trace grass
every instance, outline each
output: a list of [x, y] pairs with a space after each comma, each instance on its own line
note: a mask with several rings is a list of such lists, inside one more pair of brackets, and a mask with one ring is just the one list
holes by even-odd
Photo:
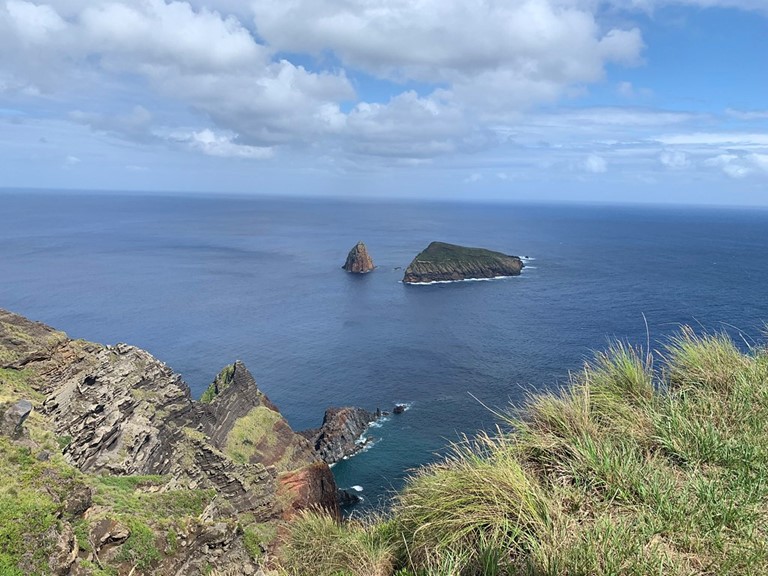
[[111, 514], [142, 519], [148, 522], [163, 522], [186, 516], [191, 517], [198, 517], [215, 495], [213, 490], [186, 489], [172, 490], [159, 490], [168, 482], [166, 476], [97, 476], [93, 478], [94, 490], [94, 503], [109, 508]]
[[209, 403], [232, 383], [235, 369], [235, 365], [231, 364], [224, 367], [214, 380], [201, 395], [200, 402], [205, 403]]
[[53, 553], [61, 525], [61, 520], [66, 518], [63, 508], [63, 502], [68, 493], [81, 481], [79, 473], [55, 461], [43, 462], [37, 460], [29, 448], [13, 443], [4, 437], [0, 437], [0, 575], [44, 574], [48, 568], [48, 558]]
[[494, 261], [501, 257], [507, 257], [504, 254], [482, 248], [477, 248], [467, 247], [441, 242], [432, 242], [428, 247], [416, 256], [415, 261], [428, 261], [436, 264], [440, 264], [466, 260], [479, 261], [489, 260]]
[[274, 446], [278, 440], [274, 433], [274, 426], [282, 421], [282, 417], [279, 413], [264, 406], [257, 406], [251, 410], [243, 417], [237, 420], [226, 439], [225, 453], [234, 461], [240, 463], [248, 463], [253, 456], [259, 453], [260, 448], [268, 448]]
[[33, 374], [30, 369], [26, 369], [0, 368], [0, 403], [14, 402], [20, 399], [27, 399], [34, 402], [42, 402], [45, 396], [34, 390], [30, 382], [33, 377]]
[[498, 432], [455, 445], [450, 458], [415, 472], [396, 499], [390, 518], [338, 525], [328, 518], [308, 512], [292, 525], [284, 546], [285, 570], [292, 574], [473, 575], [518, 574], [534, 576], [673, 575], [768, 574], [768, 353], [759, 347], [743, 353], [724, 335], [698, 335], [686, 327], [653, 358], [645, 352], [619, 343], [593, 357], [562, 391], [531, 396], [524, 407], [502, 415]]
[[327, 515], [305, 512], [291, 524], [290, 539], [283, 556], [287, 569], [292, 573], [319, 576], [385, 576], [393, 572], [393, 552], [390, 546], [375, 525], [351, 522], [343, 526]]

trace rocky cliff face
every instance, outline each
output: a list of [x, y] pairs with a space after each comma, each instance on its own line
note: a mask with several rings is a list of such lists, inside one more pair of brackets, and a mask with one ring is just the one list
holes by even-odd
[[372, 259], [368, 253], [366, 246], [363, 242], [358, 242], [350, 251], [342, 268], [348, 272], [353, 273], [367, 273], [374, 269], [374, 264]]
[[[213, 384], [207, 402], [194, 402], [182, 378], [147, 352], [127, 345], [106, 346], [67, 338], [65, 334], [0, 309], [0, 418], [3, 422], [0, 449], [0, 482], [15, 482], [18, 496], [6, 503], [0, 493], [0, 510], [26, 504], [33, 509], [24, 517], [53, 517], [46, 533], [35, 535], [39, 522], [23, 538], [44, 540], [47, 544], [13, 556], [22, 573], [39, 573], [45, 563], [51, 573], [91, 574], [91, 568], [109, 564], [121, 573], [148, 574], [201, 574], [212, 567], [238, 566], [239, 573], [254, 574], [259, 550], [249, 530], [260, 533], [299, 509], [322, 505], [338, 515], [335, 482], [327, 464], [318, 457], [307, 440], [293, 431], [274, 405], [261, 392], [245, 366], [240, 361], [224, 369]], [[70, 496], [79, 492], [94, 495], [82, 506], [70, 504]], [[51, 482], [59, 484], [53, 490], [42, 491]], [[29, 481], [37, 475], [48, 480]], [[6, 560], [0, 550], [0, 565]]]
[[426, 283], [442, 281], [456, 281], [468, 279], [490, 278], [519, 275], [524, 265], [521, 258], [480, 248], [471, 248], [439, 242], [432, 242], [426, 249], [417, 255], [405, 271], [403, 279], [403, 283]]
[[355, 454], [364, 448], [368, 440], [362, 437], [369, 425], [381, 416], [380, 412], [370, 412], [360, 408], [352, 407], [330, 408], [326, 410], [321, 428], [301, 432], [309, 441], [319, 456], [328, 464], [332, 464]]

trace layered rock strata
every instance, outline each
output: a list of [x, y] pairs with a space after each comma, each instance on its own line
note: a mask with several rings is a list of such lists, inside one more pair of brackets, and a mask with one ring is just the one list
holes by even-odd
[[471, 248], [440, 242], [432, 242], [428, 247], [416, 256], [404, 273], [403, 283], [414, 284], [503, 277], [519, 275], [524, 265], [521, 258], [481, 248]]
[[[202, 574], [211, 567], [236, 566], [240, 573], [253, 574], [257, 570], [252, 549], [243, 538], [243, 525], [269, 526], [305, 508], [322, 506], [338, 516], [337, 489], [330, 469], [305, 438], [293, 431], [277, 409], [259, 389], [245, 365], [239, 362], [225, 368], [212, 385], [205, 402], [195, 402], [181, 377], [144, 350], [124, 344], [108, 346], [68, 338], [65, 334], [0, 309], [0, 451], [10, 466], [26, 466], [23, 454], [30, 453], [41, 463], [34, 469], [47, 477], [41, 498], [61, 507], [61, 519], [51, 536], [50, 574], [89, 574], [87, 566], [105, 564], [136, 574]], [[116, 522], [122, 512], [106, 500], [92, 506], [90, 492], [114, 485], [135, 493], [138, 503], [158, 492], [185, 508], [203, 507], [203, 513], [195, 513], [170, 535], [160, 522], [153, 542], [166, 541], [165, 551], [139, 561], [132, 556], [131, 534], [137, 539], [144, 530], [155, 529], [149, 508], [145, 529], [133, 525], [103, 532], [103, 521]], [[74, 537], [73, 526], [88, 526], [87, 543]], [[30, 573], [40, 569], [30, 560], [21, 570]], [[19, 484], [19, 490], [35, 489], [36, 484]], [[73, 495], [85, 493], [89, 495], [70, 503]], [[138, 479], [122, 481], [121, 476]]]
[[349, 252], [344, 265], [341, 267], [346, 271], [352, 273], [366, 273], [372, 271], [375, 267], [373, 261], [368, 252], [365, 244], [361, 241], [356, 244]]

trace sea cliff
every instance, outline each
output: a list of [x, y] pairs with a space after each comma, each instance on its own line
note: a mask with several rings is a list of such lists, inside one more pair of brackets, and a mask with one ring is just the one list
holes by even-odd
[[193, 400], [181, 377], [146, 351], [124, 344], [108, 346], [68, 338], [64, 333], [0, 309], [0, 482], [0, 574], [141, 574], [184, 575], [210, 574], [211, 569], [236, 569], [238, 574], [255, 574], [281, 523], [303, 508], [321, 508], [338, 518], [337, 489], [330, 469], [305, 438], [293, 432], [276, 407], [265, 396], [244, 364], [238, 361], [221, 371], [200, 403]]

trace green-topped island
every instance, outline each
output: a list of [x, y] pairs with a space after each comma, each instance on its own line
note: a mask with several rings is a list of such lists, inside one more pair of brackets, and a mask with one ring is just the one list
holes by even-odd
[[487, 279], [520, 275], [524, 264], [521, 258], [481, 248], [466, 247], [442, 242], [431, 242], [428, 247], [416, 256], [404, 273], [403, 283], [410, 284], [424, 284], [436, 282], [447, 282], [474, 279]]

